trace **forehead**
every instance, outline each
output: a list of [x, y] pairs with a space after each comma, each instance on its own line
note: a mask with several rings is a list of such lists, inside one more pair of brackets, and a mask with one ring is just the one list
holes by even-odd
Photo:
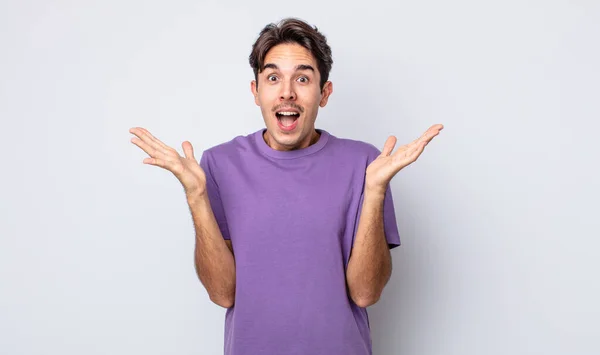
[[277, 64], [278, 67], [283, 70], [292, 68], [299, 64], [304, 64], [311, 65], [316, 68], [316, 61], [311, 52], [299, 44], [293, 43], [286, 43], [277, 45], [270, 49], [267, 53], [264, 60], [264, 64], [272, 63]]

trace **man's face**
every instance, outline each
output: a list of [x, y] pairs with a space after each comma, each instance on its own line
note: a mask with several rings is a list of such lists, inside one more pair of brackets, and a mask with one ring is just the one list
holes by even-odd
[[280, 44], [270, 49], [266, 54], [263, 71], [258, 74], [258, 88], [256, 82], [252, 80], [251, 87], [257, 105], [260, 106], [267, 129], [265, 139], [270, 146], [277, 150], [291, 150], [304, 148], [310, 145], [316, 134], [315, 129], [315, 122], [319, 107], [325, 106], [332, 91], [332, 83], [327, 81], [322, 91], [320, 87], [320, 76], [316, 60], [307, 49], [297, 44]]

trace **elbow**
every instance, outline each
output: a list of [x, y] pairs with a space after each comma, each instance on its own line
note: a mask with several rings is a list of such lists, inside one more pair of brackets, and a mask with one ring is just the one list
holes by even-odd
[[350, 298], [358, 307], [365, 308], [374, 304], [378, 302], [382, 293], [376, 289], [370, 287], [366, 288], [359, 289], [355, 287], [349, 287], [348, 291], [349, 291]]
[[226, 300], [225, 302], [221, 302], [219, 305], [222, 307], [227, 309], [233, 307], [234, 303], [235, 302], [231, 299], [232, 300]]
[[208, 295], [211, 301], [215, 304], [224, 308], [231, 308], [235, 302], [235, 292], [231, 293], [228, 292], [227, 294], [219, 293], [209, 293]]
[[356, 305], [362, 308], [365, 308], [373, 305], [379, 301], [385, 286], [386, 285], [381, 282], [374, 281], [369, 283], [362, 283], [352, 282], [352, 279], [348, 279], [347, 284], [347, 289], [349, 297]]
[[371, 297], [353, 297], [352, 299], [354, 303], [358, 306], [362, 308], [365, 308], [371, 306], [379, 301], [380, 297], [378, 296], [373, 296]]
[[211, 295], [210, 300], [214, 303], [224, 308], [229, 308], [233, 307], [234, 303], [234, 296], [225, 296], [227, 297]]

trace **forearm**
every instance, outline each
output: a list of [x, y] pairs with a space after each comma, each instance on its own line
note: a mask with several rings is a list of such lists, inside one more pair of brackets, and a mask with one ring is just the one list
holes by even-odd
[[197, 274], [201, 282], [206, 289], [211, 300], [215, 303], [223, 307], [228, 308], [233, 305], [235, 297], [235, 262], [233, 254], [226, 245], [215, 218], [207, 194], [188, 197], [188, 203], [192, 216], [195, 229], [195, 266]]
[[349, 294], [354, 302], [361, 307], [367, 307], [377, 302], [383, 290], [391, 275], [392, 266], [391, 256], [384, 231], [383, 210], [385, 192], [374, 192], [365, 190], [362, 209], [356, 234], [346, 273]]

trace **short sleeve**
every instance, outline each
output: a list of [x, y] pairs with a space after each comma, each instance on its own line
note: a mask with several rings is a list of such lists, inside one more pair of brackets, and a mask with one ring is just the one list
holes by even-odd
[[[392, 193], [391, 188], [389, 183], [384, 198], [383, 215], [384, 225], [384, 229], [385, 237], [387, 241], [389, 249], [392, 249], [401, 245], [399, 233], [396, 218], [394, 205]], [[362, 213], [362, 207], [364, 199], [364, 194], [361, 194], [356, 222], [355, 231], [357, 231], [361, 213]]]
[[388, 243], [389, 248], [392, 249], [400, 245], [401, 244], [397, 224], [393, 199], [390, 184], [388, 185], [384, 199], [384, 227], [386, 239]]
[[208, 151], [204, 151], [199, 164], [206, 174], [206, 188], [212, 210], [220, 230], [224, 239], [229, 240], [230, 236], [219, 188], [214, 176], [215, 175], [213, 170], [214, 166], [212, 163], [212, 158]]
[[[395, 248], [401, 245], [399, 233], [396, 218], [393, 196], [390, 184], [388, 184], [384, 198], [383, 212], [384, 228], [385, 237], [387, 241], [389, 249]], [[370, 144], [371, 150], [368, 155], [365, 168], [382, 153], [380, 150], [374, 146]], [[361, 213], [362, 213], [362, 208], [364, 197], [364, 192], [361, 191], [361, 196], [359, 204], [358, 213], [356, 220], [355, 231], [357, 231]]]

